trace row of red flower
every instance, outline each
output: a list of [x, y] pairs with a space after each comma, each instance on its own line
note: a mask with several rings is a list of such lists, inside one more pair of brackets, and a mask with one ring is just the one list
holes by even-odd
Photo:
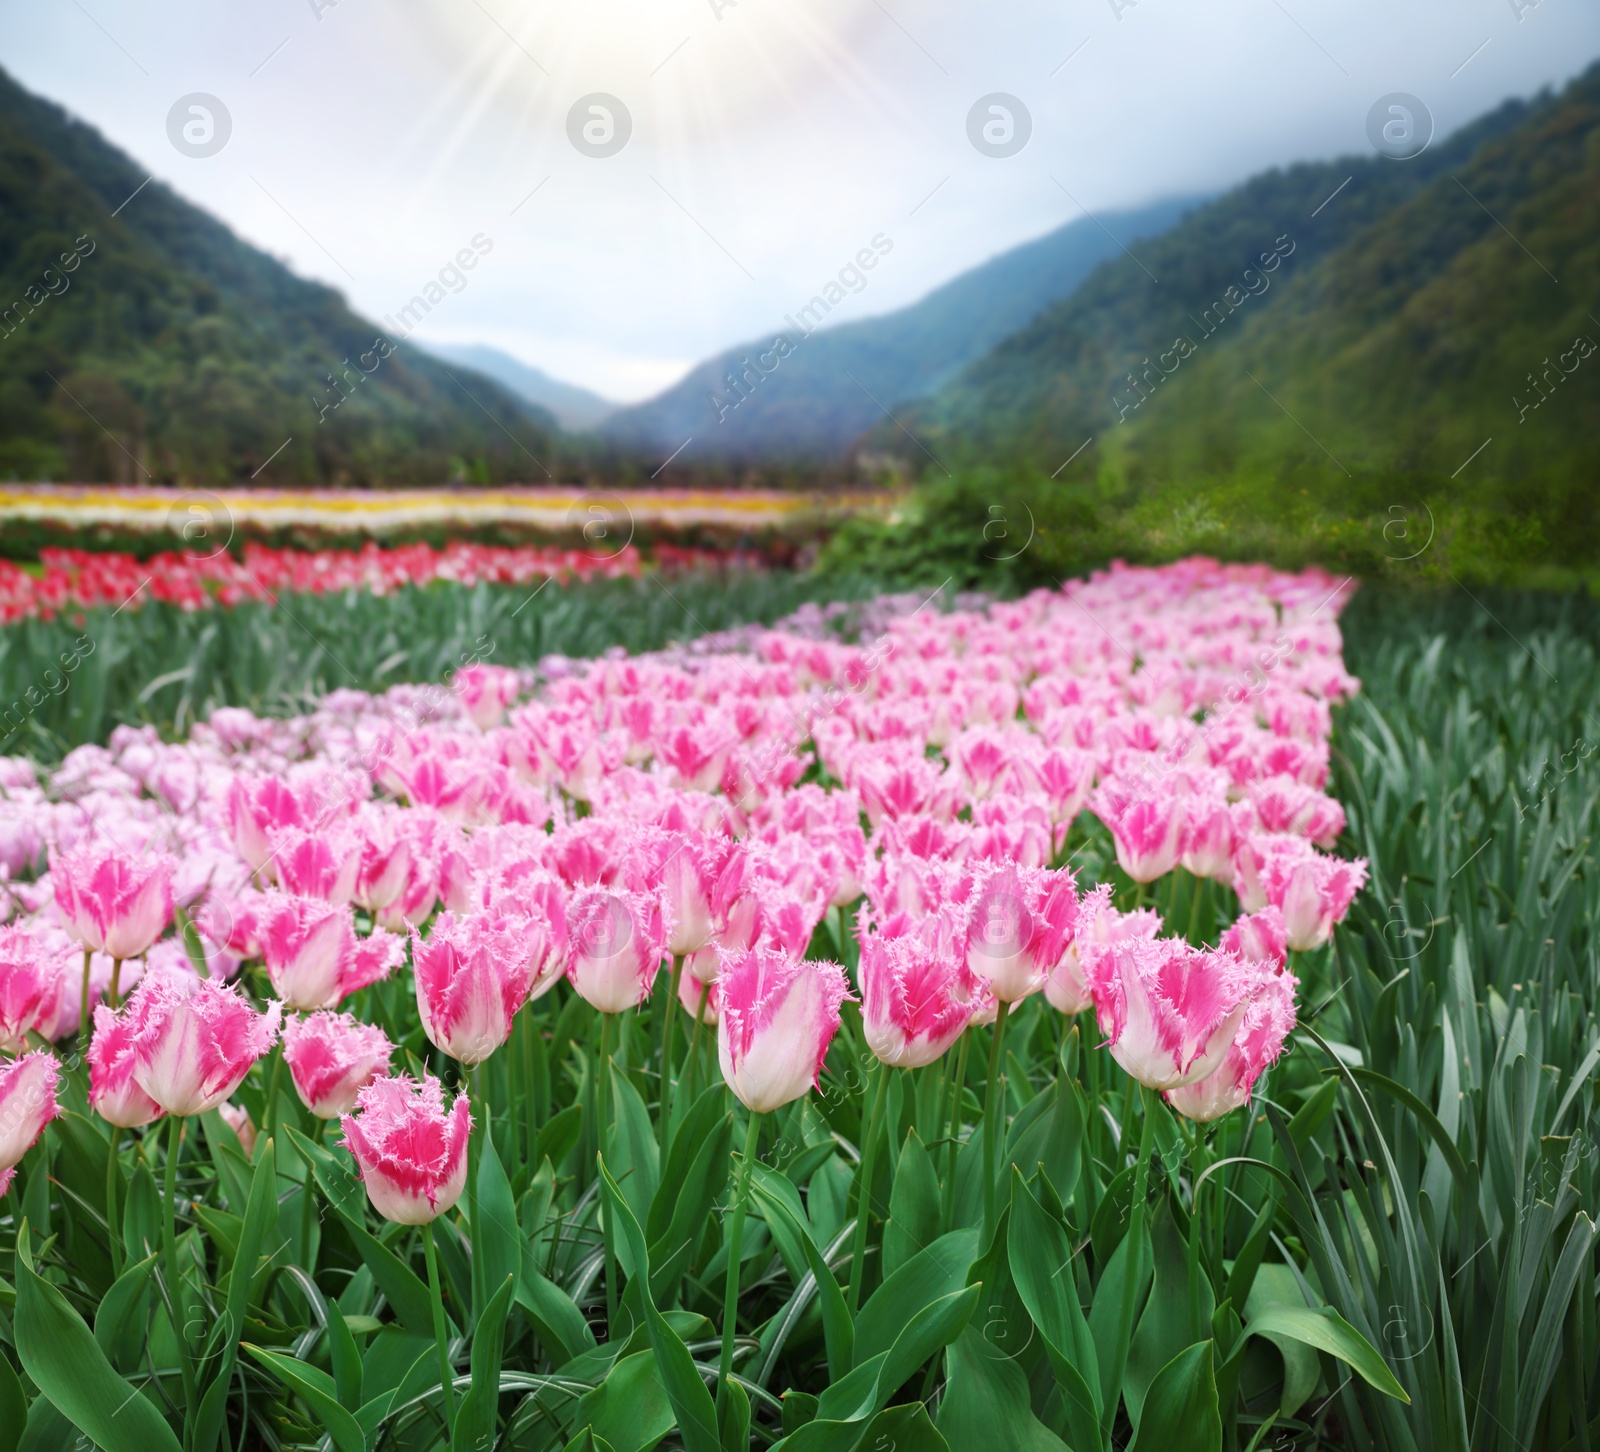
[[[546, 579], [612, 578], [639, 575], [643, 563], [638, 549], [630, 544], [619, 549], [589, 550], [541, 546], [488, 546], [458, 541], [438, 550], [424, 542], [386, 547], [369, 542], [357, 550], [304, 551], [245, 544], [242, 561], [227, 553], [165, 552], [143, 560], [132, 555], [63, 548], [43, 549], [37, 569], [0, 560], [0, 624], [35, 617], [50, 618], [66, 608], [133, 607], [154, 599], [191, 611], [260, 600], [273, 601], [282, 593], [333, 593], [355, 590], [381, 595], [434, 582], [527, 584]], [[653, 551], [656, 567], [678, 571], [722, 565], [732, 557], [705, 550], [658, 544]]]

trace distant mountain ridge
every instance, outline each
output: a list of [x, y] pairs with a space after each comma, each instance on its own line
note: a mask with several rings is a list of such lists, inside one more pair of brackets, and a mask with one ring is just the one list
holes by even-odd
[[[1053, 302], [1070, 294], [1095, 267], [1126, 243], [1166, 230], [1200, 200], [1186, 196], [1096, 218], [1084, 217], [990, 259], [895, 312], [831, 326], [823, 324], [848, 293], [830, 299], [823, 290], [763, 336], [712, 356], [655, 399], [615, 411], [599, 429], [614, 447], [668, 454], [692, 437], [685, 461], [832, 460], [883, 418], [883, 408], [928, 394]], [[889, 265], [892, 238], [873, 250], [873, 265]], [[773, 338], [786, 337], [790, 350], [774, 362]]]
[[336, 290], [300, 277], [161, 184], [94, 130], [0, 75], [0, 477], [97, 480], [359, 484], [543, 479], [560, 469], [555, 421], [487, 377], [446, 366], [421, 351], [380, 337], [381, 327], [355, 314]]
[[619, 408], [617, 403], [589, 390], [556, 378], [492, 346], [482, 344], [434, 345], [427, 346], [436, 355], [472, 368], [493, 379], [525, 401], [550, 413], [563, 428], [575, 432], [583, 432], [594, 428]]
[[[1527, 101], [1509, 101], [1409, 161], [1399, 162], [1374, 154], [1275, 168], [1233, 187], [1139, 250], [1138, 259], [1119, 255], [1103, 263], [1075, 292], [1044, 310], [949, 382], [899, 415], [903, 424], [937, 451], [972, 460], [1027, 459], [1054, 467], [1089, 437], [1171, 408], [1169, 397], [1143, 413], [1122, 408], [1158, 386], [1144, 378], [1163, 350], [1185, 335], [1208, 358], [1249, 328], [1270, 326], [1285, 296], [1308, 271], [1324, 263], [1405, 205], [1452, 190], [1468, 209], [1475, 205], [1449, 180], [1487, 144], [1523, 125], [1535, 108]], [[1272, 299], [1250, 300], [1244, 273], [1280, 246], [1293, 247], [1270, 279], [1276, 289]], [[1246, 299], [1202, 317], [1233, 289]], [[887, 447], [895, 430], [879, 425], [872, 437]]]

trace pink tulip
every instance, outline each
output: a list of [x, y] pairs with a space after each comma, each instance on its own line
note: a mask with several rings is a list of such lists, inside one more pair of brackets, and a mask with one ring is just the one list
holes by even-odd
[[1254, 914], [1243, 915], [1221, 935], [1219, 946], [1225, 951], [1231, 952], [1248, 961], [1265, 962], [1280, 970], [1286, 965], [1287, 941], [1283, 918], [1279, 909], [1269, 906]]
[[49, 1037], [61, 1013], [64, 998], [71, 995], [73, 964], [70, 956], [61, 950], [59, 937], [54, 945], [27, 927], [0, 927], [0, 1050], [16, 1055], [25, 1050], [28, 1033], [37, 1031]]
[[413, 929], [412, 948], [416, 997], [423, 1028], [431, 1043], [466, 1066], [482, 1062], [510, 1037], [515, 1015], [529, 997], [535, 972], [526, 919], [499, 913], [485, 913], [460, 916], [447, 912], [439, 914], [426, 941]]
[[474, 662], [455, 671], [450, 688], [456, 694], [468, 716], [479, 729], [486, 731], [500, 724], [507, 710], [515, 701], [520, 690], [520, 683], [515, 670]]
[[454, 1207], [464, 1189], [468, 1165], [468, 1146], [473, 1120], [467, 1094], [459, 1093], [447, 1111], [440, 1081], [428, 1074], [418, 1083], [403, 1075], [376, 1079], [358, 1093], [355, 1114], [342, 1116], [344, 1143], [356, 1160], [373, 1208], [388, 1221], [411, 1225], [425, 1224]]
[[660, 896], [596, 886], [579, 889], [571, 898], [567, 911], [570, 954], [567, 973], [577, 992], [602, 1013], [619, 1013], [643, 1001], [649, 994], [666, 948], [666, 928]]
[[136, 1128], [160, 1118], [165, 1111], [133, 1080], [134, 1056], [134, 1026], [128, 1012], [117, 1013], [100, 1003], [94, 1009], [94, 1030], [87, 1058], [90, 1075], [90, 1107], [110, 1124], [123, 1128]]
[[349, 908], [314, 898], [271, 892], [266, 894], [257, 923], [263, 957], [275, 992], [291, 1009], [306, 1011], [332, 1007], [357, 990], [387, 977], [403, 958], [402, 940], [378, 928], [366, 938], [356, 936]]
[[1122, 913], [1112, 905], [1110, 885], [1102, 885], [1085, 895], [1080, 903], [1073, 934], [1049, 972], [1043, 989], [1047, 1001], [1060, 1012], [1074, 1014], [1084, 1011], [1091, 1003], [1084, 968], [1084, 957], [1093, 950], [1137, 938], [1153, 938], [1160, 930], [1163, 921], [1155, 910], [1143, 909]]
[[257, 1133], [255, 1125], [246, 1109], [230, 1100], [218, 1106], [218, 1114], [240, 1141], [241, 1148], [247, 1157], [253, 1158], [257, 1140]]
[[[678, 994], [680, 1004], [693, 1020], [698, 1015], [702, 1023], [710, 1027], [716, 1027], [720, 1017], [717, 1006], [717, 996], [714, 982], [709, 984], [703, 982], [687, 971], [680, 975]], [[715, 955], [715, 948], [700, 950]], [[705, 996], [703, 1011], [701, 1001], [702, 992]]]
[[362, 1023], [349, 1014], [319, 1012], [304, 1018], [290, 1018], [284, 1029], [284, 1058], [302, 1103], [319, 1119], [334, 1119], [353, 1110], [361, 1091], [374, 1079], [387, 1074], [393, 1046], [380, 1028]]
[[1196, 1082], [1217, 1068], [1237, 1035], [1248, 1006], [1273, 973], [1262, 965], [1244, 963], [1232, 954], [1195, 948], [1180, 939], [1134, 939], [1090, 952], [1085, 963], [1088, 989], [1113, 1057], [1136, 1081], [1161, 1091]]
[[237, 850], [253, 872], [260, 874], [271, 858], [273, 850], [270, 835], [274, 829], [304, 825], [307, 815], [294, 790], [277, 776], [235, 777], [230, 783], [225, 805], [225, 822]]
[[412, 843], [392, 820], [377, 819], [365, 823], [361, 836], [360, 861], [353, 896], [355, 902], [372, 913], [389, 907], [401, 898], [412, 875], [413, 863]]
[[1014, 1003], [1039, 990], [1069, 942], [1077, 905], [1070, 872], [1057, 874], [1005, 864], [983, 864], [979, 866], [967, 901], [966, 966], [998, 1000]]
[[158, 938], [171, 919], [173, 907], [172, 879], [178, 862], [164, 853], [132, 857], [111, 846], [88, 843], [52, 856], [50, 876], [57, 909], [69, 933], [86, 948], [103, 952], [115, 959], [127, 959], [143, 953]]
[[769, 1112], [804, 1095], [818, 1080], [825, 1057], [840, 1020], [840, 1004], [850, 996], [843, 970], [835, 963], [799, 960], [776, 950], [759, 947], [723, 956], [716, 987], [720, 1019], [718, 1026], [719, 1061], [723, 1077], [743, 1104], [754, 1113]]
[[948, 921], [929, 917], [918, 928], [894, 937], [860, 931], [860, 959], [857, 971], [866, 1041], [875, 1055], [886, 1064], [897, 1067], [920, 1067], [937, 1061], [960, 1036], [973, 1015], [980, 990], [957, 947], [957, 939]]
[[1186, 817], [1182, 845], [1182, 866], [1195, 877], [1231, 881], [1238, 829], [1232, 807], [1224, 798], [1207, 795], [1196, 795], [1186, 798]]
[[274, 1001], [265, 1013], [258, 1013], [238, 990], [210, 979], [202, 980], [166, 972], [151, 972], [129, 998], [125, 1011], [132, 1027], [133, 1079], [167, 1113], [182, 1116], [200, 1115], [229, 1098], [256, 1061], [268, 1052], [279, 1035], [283, 1005]]
[[659, 880], [665, 900], [668, 928], [666, 949], [675, 955], [688, 955], [707, 946], [725, 922], [725, 913], [717, 912], [743, 878], [744, 859], [742, 852], [734, 851], [730, 839], [701, 837], [697, 834], [667, 833], [662, 842], [663, 861], [659, 871], [651, 874], [652, 879]]
[[1168, 1091], [1166, 1098], [1178, 1112], [1197, 1122], [1209, 1122], [1248, 1103], [1257, 1077], [1279, 1057], [1284, 1040], [1296, 1023], [1294, 991], [1299, 981], [1287, 973], [1272, 977], [1248, 1006], [1240, 1029], [1219, 1066], [1201, 1080]]
[[1282, 911], [1288, 947], [1300, 951], [1315, 949], [1326, 943], [1335, 924], [1343, 918], [1352, 900], [1367, 880], [1367, 859], [1346, 860], [1322, 854], [1300, 837], [1253, 834], [1240, 843], [1235, 859], [1235, 889], [1246, 912], [1258, 912], [1270, 904]]
[[0, 1065], [0, 1196], [8, 1190], [15, 1173], [15, 1167], [39, 1139], [46, 1125], [59, 1114], [57, 1099], [58, 1064], [48, 1051], [41, 1050]]
[[1102, 787], [1094, 798], [1093, 807], [1112, 833], [1118, 863], [1132, 880], [1143, 883], [1153, 882], [1178, 864], [1184, 829], [1186, 800], [1163, 783], [1140, 787], [1136, 794]]
[[1287, 946], [1298, 951], [1313, 950], [1327, 942], [1335, 924], [1343, 919], [1354, 896], [1367, 881], [1367, 864], [1365, 858], [1352, 861], [1324, 855], [1314, 851], [1292, 868], [1279, 893], [1269, 887], [1269, 900], [1276, 899], [1283, 914]]
[[291, 826], [274, 830], [271, 834], [272, 853], [269, 869], [284, 891], [298, 895], [319, 898], [338, 905], [349, 903], [354, 896], [363, 858], [362, 840], [352, 831], [342, 826], [319, 826], [309, 829]]

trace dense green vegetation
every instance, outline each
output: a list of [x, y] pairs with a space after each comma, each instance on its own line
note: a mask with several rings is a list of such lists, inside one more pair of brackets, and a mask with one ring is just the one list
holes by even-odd
[[[115, 725], [149, 723], [180, 734], [217, 705], [243, 705], [265, 715], [309, 710], [320, 696], [340, 688], [382, 690], [399, 682], [436, 682], [474, 658], [508, 666], [532, 666], [549, 654], [592, 658], [613, 647], [641, 652], [753, 621], [770, 622], [811, 600], [862, 598], [874, 591], [870, 580], [841, 577], [824, 590], [804, 576], [734, 572], [701, 577], [623, 579], [538, 587], [433, 585], [379, 597], [364, 593], [289, 596], [279, 605], [250, 603], [196, 614], [158, 603], [119, 612], [99, 608], [68, 619], [23, 621], [0, 631], [0, 753], [50, 760], [84, 741], [104, 741]], [[63, 676], [59, 661], [78, 661]]]
[[[1344, 616], [1348, 662], [1365, 687], [1336, 719], [1336, 791], [1350, 813], [1345, 849], [1370, 855], [1373, 879], [1326, 951], [1300, 957], [1302, 1025], [1245, 1114], [1192, 1138], [1160, 1109], [1149, 1127], [1123, 1073], [1036, 995], [1018, 1007], [1006, 1039], [1009, 1190], [992, 1244], [977, 1232], [976, 1129], [948, 1154], [940, 1069], [894, 1075], [873, 1160], [862, 1309], [850, 1317], [841, 1292], [853, 1238], [852, 1153], [867, 1137], [858, 1022], [850, 1009], [816, 1094], [769, 1119], [752, 1144], [760, 1159], [736, 1313], [742, 1334], [733, 1444], [814, 1448], [1112, 1448], [1578, 1452], [1600, 1440], [1600, 1327], [1594, 1218], [1600, 1198], [1600, 1034], [1592, 979], [1600, 909], [1592, 852], [1600, 610], [1573, 597], [1419, 592], [1379, 586], [1360, 591]], [[477, 1337], [456, 1354], [460, 1390], [482, 1383], [475, 1415], [506, 1448], [728, 1446], [672, 1427], [715, 1364], [732, 1146], [746, 1133], [715, 1088], [679, 1111], [658, 1153], [659, 1084], [650, 1023], [634, 1023], [610, 1086], [617, 1117], [604, 1159], [616, 1182], [587, 1181], [578, 1109], [601, 1050], [599, 1016], [565, 990], [539, 1002], [477, 1081], [488, 1105], [533, 1104], [526, 1137], [513, 1116], [490, 1115], [484, 1253], [512, 1272], [507, 1291], [476, 1292], [457, 1227], [439, 1221], [447, 1314]], [[285, 1093], [277, 1149], [252, 1166], [215, 1114], [180, 1143], [178, 1226], [216, 1301], [248, 1306], [249, 1350], [227, 1413], [230, 1445], [312, 1446], [326, 1425], [345, 1448], [433, 1446], [437, 1392], [419, 1243], [403, 1228], [373, 1239], [358, 1186]], [[114, 1291], [103, 1217], [106, 1141], [80, 1104], [62, 1123], [53, 1163], [25, 1165], [3, 1251], [28, 1339], [27, 1369], [65, 1406], [93, 1409], [78, 1379], [138, 1379], [146, 1348], [125, 1331], [145, 1306], [152, 1170], [111, 1159], [134, 1281]], [[601, 1204], [627, 1235], [634, 1334], [594, 1344]], [[357, 1009], [425, 1055], [410, 997], [389, 984], [364, 991]], [[289, 1264], [228, 1287], [228, 1260], [268, 1231], [273, 1198]], [[73, 1434], [44, 1397], [35, 1399], [24, 1446], [65, 1447]], [[964, 1128], [982, 1117], [985, 1030], [978, 1030], [960, 1101]], [[1154, 1147], [1145, 1217], [1131, 1217], [1130, 1136]], [[1108, 871], [1104, 843], [1080, 826], [1072, 844], [1086, 881]], [[102, 1350], [73, 1372], [73, 1313], [95, 1322]], [[1137, 1313], [1123, 1368], [1115, 1322], [1129, 1275]], [[262, 1122], [269, 1086], [258, 1068], [236, 1096]], [[400, 603], [397, 628], [440, 627], [421, 600]], [[319, 1216], [301, 1186], [308, 1159], [330, 1212]], [[1209, 935], [1230, 910], [1215, 895], [1195, 931]], [[24, 1214], [36, 1259], [11, 1253]], [[147, 611], [132, 628], [156, 632], [173, 624]], [[149, 1397], [176, 1402], [177, 1389], [151, 1378]], [[673, 1250], [698, 1244], [692, 1275]]]
[[553, 420], [484, 377], [402, 345], [385, 357], [374, 325], [352, 313], [334, 289], [301, 279], [160, 184], [147, 176], [96, 132], [0, 75], [0, 460], [0, 477], [223, 484], [248, 479], [285, 443], [260, 482], [383, 484], [544, 480], [561, 469]]
[[923, 467], [931, 529], [863, 536], [853, 547], [881, 550], [890, 564], [929, 554], [928, 534], [980, 535], [989, 503], [1024, 498], [1053, 532], [1063, 561], [1119, 552], [1166, 557], [1192, 549], [1369, 568], [1408, 554], [1432, 537], [1428, 565], [1489, 578], [1592, 569], [1600, 542], [1595, 485], [1600, 466], [1600, 327], [1593, 316], [1600, 277], [1600, 73], [1593, 69], [1558, 98], [1509, 104], [1407, 163], [1372, 157], [1272, 171], [1198, 210], [1168, 233], [1101, 267], [1076, 291], [902, 419], [941, 462]]

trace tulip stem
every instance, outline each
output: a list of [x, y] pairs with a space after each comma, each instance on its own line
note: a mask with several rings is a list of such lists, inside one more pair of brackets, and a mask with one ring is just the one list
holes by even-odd
[[487, 1107], [480, 1093], [480, 1067], [475, 1064], [469, 1068], [470, 1095], [473, 1112], [473, 1122], [469, 1140], [469, 1159], [466, 1189], [469, 1234], [471, 1245], [471, 1282], [474, 1316], [481, 1315], [486, 1301], [484, 1281], [484, 1260], [477, 1186], [477, 1179], [482, 1166], [484, 1137], [490, 1129]]
[[[601, 1043], [598, 1067], [597, 1102], [598, 1107], [597, 1152], [602, 1155], [608, 1150], [608, 1136], [611, 1114], [610, 1082], [611, 1070], [611, 1037], [614, 1014], [601, 1013]], [[615, 1335], [617, 1319], [617, 1279], [612, 1216], [603, 1208], [604, 1272], [608, 1341]]]
[[164, 1174], [163, 1221], [165, 1262], [171, 1316], [178, 1349], [188, 1424], [193, 1425], [197, 1409], [195, 1374], [191, 1359], [186, 1311], [180, 1282], [175, 1217], [176, 1175], [184, 1119], [171, 1114], [168, 1151]]
[[984, 1245], [988, 1244], [994, 1233], [996, 1224], [996, 1159], [1004, 1111], [1001, 1093], [1004, 1037], [1009, 1011], [1009, 1002], [1002, 999], [999, 1003], [992, 1036], [984, 1118]]
[[1186, 939], [1193, 945], [1201, 920], [1201, 905], [1206, 887], [1209, 879], [1203, 880], [1195, 877], [1190, 918]]
[[684, 958], [682, 954], [673, 954], [669, 991], [666, 1007], [666, 1019], [663, 1027], [660, 1084], [660, 1145], [664, 1156], [669, 1138], [669, 1107], [675, 1103], [676, 1096], [673, 1090], [673, 1052], [679, 991]]
[[956, 1167], [959, 1142], [961, 1107], [972, 1034], [967, 1031], [962, 1033], [957, 1059], [948, 1117], [949, 1129], [946, 1153], [946, 1166], [947, 1172], [943, 1189], [942, 1223], [946, 1231], [953, 1230]]
[[[1140, 1289], [1139, 1260], [1143, 1240], [1149, 1168], [1152, 1156], [1156, 1118], [1161, 1101], [1154, 1090], [1141, 1085], [1144, 1115], [1133, 1193], [1127, 1220], [1127, 1230], [1123, 1242], [1123, 1284], [1117, 1337], [1113, 1345], [1111, 1375], [1105, 1384], [1115, 1389], [1121, 1388], [1132, 1336], [1137, 1297]], [[1117, 1396], [1115, 1391], [1105, 1412], [1105, 1427], [1108, 1438], [1116, 1416]]]
[[431, 1220], [422, 1226], [425, 1257], [431, 1295], [434, 1330], [440, 1371], [444, 1418], [447, 1444], [453, 1437], [454, 1403], [453, 1370], [449, 1355], [449, 1344], [444, 1311], [433, 1224]]
[[757, 1154], [761, 1114], [750, 1112], [737, 1186], [736, 1197], [727, 1242], [728, 1261], [716, 1407], [716, 1425], [721, 1426], [727, 1401], [736, 1329], [744, 1223], [752, 1165]]
[[108, 993], [108, 1002], [114, 1012], [119, 1006], [119, 989], [120, 975], [123, 959], [114, 957]]
[[80, 1040], [86, 1049], [91, 1038], [90, 989], [92, 950], [86, 946], [83, 955], [81, 1001]]
[[864, 1269], [870, 1212], [876, 1143], [878, 1137], [886, 1098], [888, 1066], [879, 1059], [876, 1068], [869, 1112], [861, 1146], [856, 1224], [853, 1240], [848, 1299], [849, 1310], [853, 1319], [859, 1305]]
[[263, 1115], [263, 1127], [266, 1138], [276, 1139], [278, 1130], [278, 1100], [283, 1062], [283, 1053], [281, 1043], [272, 1050], [273, 1060], [269, 1078], [265, 1111]]
[[108, 1124], [110, 1139], [108, 1150], [106, 1181], [106, 1206], [109, 1246], [113, 1280], [121, 1273], [121, 1239], [117, 1225], [118, 1154], [121, 1131], [117, 1126]]
[[[704, 1019], [709, 997], [710, 985], [703, 982], [700, 986], [698, 1007], [691, 1035], [689, 1051], [685, 1068], [685, 1076], [690, 1086], [690, 1104], [693, 1104], [693, 1095], [698, 1085], [699, 1049]], [[674, 1094], [674, 1109], [676, 1106], [677, 1092]]]

